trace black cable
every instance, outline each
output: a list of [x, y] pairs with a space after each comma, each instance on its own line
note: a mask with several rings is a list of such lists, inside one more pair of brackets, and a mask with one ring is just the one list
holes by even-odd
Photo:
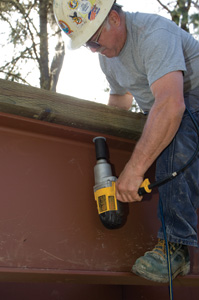
[[161, 217], [161, 219], [163, 231], [165, 242], [167, 258], [168, 275], [169, 279], [169, 290], [170, 300], [173, 300], [173, 288], [172, 275], [171, 262], [171, 258], [169, 248], [169, 244], [167, 238], [165, 222], [164, 217], [162, 204], [162, 200], [160, 196], [159, 201], [159, 206]]

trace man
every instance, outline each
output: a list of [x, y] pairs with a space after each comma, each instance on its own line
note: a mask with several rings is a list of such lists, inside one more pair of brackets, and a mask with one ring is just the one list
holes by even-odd
[[[116, 106], [125, 109], [130, 109], [133, 95], [142, 110], [149, 114], [141, 137], [136, 145], [131, 157], [119, 177], [116, 184], [116, 198], [123, 202], [130, 202], [141, 201], [142, 197], [138, 195], [138, 190], [144, 179], [144, 174], [156, 159], [156, 179], [159, 180], [183, 167], [193, 154], [197, 146], [197, 134], [194, 125], [185, 108], [188, 107], [199, 124], [199, 43], [189, 34], [182, 30], [174, 23], [160, 16], [148, 14], [123, 12], [120, 6], [115, 3], [104, 0], [103, 7], [107, 5], [107, 9], [104, 13], [104, 18], [92, 34], [87, 35], [87, 39], [83, 42], [91, 51], [99, 53], [100, 65], [107, 78], [111, 89], [109, 105]], [[174, 179], [159, 187], [159, 192], [165, 217], [166, 230], [170, 248], [173, 279], [179, 274], [186, 275], [190, 269], [188, 246], [197, 246], [197, 215], [196, 210], [199, 204], [199, 179], [198, 156], [192, 164]], [[168, 275], [163, 228], [159, 228], [158, 237], [158, 243], [153, 250], [147, 252], [135, 262], [132, 271], [141, 276], [148, 279], [161, 282], [168, 282]], [[85, 3], [89, 1], [81, 1]]]

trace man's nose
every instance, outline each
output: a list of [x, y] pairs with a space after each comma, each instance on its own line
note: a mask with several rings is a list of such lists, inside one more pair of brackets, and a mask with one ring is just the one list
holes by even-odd
[[91, 52], [95, 53], [98, 52], [98, 49], [91, 47], [89, 47]]

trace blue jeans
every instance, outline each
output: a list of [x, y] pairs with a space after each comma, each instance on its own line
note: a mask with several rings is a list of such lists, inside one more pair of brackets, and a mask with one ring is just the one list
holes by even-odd
[[[166, 230], [168, 241], [198, 247], [197, 236], [197, 209], [199, 206], [199, 153], [190, 166], [172, 180], [159, 187], [159, 193], [162, 204]], [[185, 111], [180, 127], [174, 139], [158, 158], [156, 165], [156, 180], [160, 180], [166, 177], [170, 174], [184, 166], [194, 153], [199, 139], [194, 125], [187, 111]], [[199, 88], [198, 88], [184, 95], [187, 108], [189, 108], [198, 124], [199, 124]], [[158, 233], [158, 238], [164, 239], [162, 226]], [[158, 216], [161, 221], [160, 212], [158, 208]]]

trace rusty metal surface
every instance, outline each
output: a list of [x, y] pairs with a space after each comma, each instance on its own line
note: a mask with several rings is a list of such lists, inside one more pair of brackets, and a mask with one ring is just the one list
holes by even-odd
[[[40, 125], [42, 134], [34, 132], [34, 122], [19, 118], [20, 131], [17, 127], [17, 118], [13, 121], [11, 117], [8, 121], [9, 125], [0, 128], [0, 154], [1, 176], [0, 180], [1, 200], [0, 221], [1, 225], [0, 238], [1, 253], [0, 260], [1, 267], [17, 268], [56, 269], [65, 270], [120, 271], [129, 271], [133, 262], [140, 252], [150, 248], [155, 237], [156, 224], [153, 220], [156, 210], [151, 209], [151, 203], [146, 201], [139, 205], [131, 205], [129, 212], [128, 222], [122, 229], [114, 231], [107, 230], [100, 222], [97, 214], [95, 202], [93, 198], [93, 169], [95, 162], [95, 155], [94, 146], [92, 142], [93, 134], [88, 132], [86, 143], [84, 137], [86, 132], [65, 127], [64, 138], [44, 134], [43, 122]], [[127, 141], [123, 146], [121, 140], [108, 138], [111, 161], [114, 165], [116, 174], [119, 174], [130, 155], [133, 144]], [[150, 207], [151, 217], [146, 219]], [[22, 122], [26, 131], [21, 130]], [[152, 205], [157, 205], [155, 199]], [[67, 139], [67, 129], [69, 134]]]
[[[0, 179], [1, 202], [0, 219], [0, 292], [4, 282], [25, 282], [27, 286], [31, 287], [27, 282], [65, 282], [118, 285], [152, 285], [155, 290], [156, 285], [131, 274], [130, 269], [136, 258], [152, 248], [156, 242], [156, 233], [160, 225], [156, 217], [158, 195], [155, 189], [152, 195], [148, 195], [142, 203], [136, 203], [129, 206], [128, 220], [124, 227], [118, 230], [108, 230], [101, 223], [98, 216], [92, 190], [94, 183], [93, 168], [95, 164], [95, 154], [94, 145], [92, 141], [93, 137], [101, 134], [28, 119], [4, 114], [0, 114], [0, 167], [1, 172]], [[132, 141], [106, 135], [110, 153], [110, 162], [114, 165], [115, 175], [119, 174], [128, 160], [135, 143]], [[192, 272], [195, 276], [175, 279], [174, 285], [179, 286], [198, 286], [198, 251], [192, 249]], [[152, 181], [154, 176], [154, 165], [147, 175]], [[128, 288], [127, 300], [133, 289]]]
[[[168, 286], [163, 287], [143, 286], [126, 286], [104, 285], [77, 284], [71, 283], [67, 284], [53, 283], [25, 283], [0, 283], [0, 289], [1, 299], [12, 300], [19, 300], [24, 299], [33, 300], [37, 299], [38, 300], [61, 300], [65, 299], [70, 300], [86, 300], [90, 299], [101, 300], [101, 299], [106, 300], [130, 300], [134, 299], [139, 300], [169, 300], [169, 293]], [[174, 287], [174, 299], [189, 300], [198, 300], [199, 287]]]
[[[130, 299], [143, 300], [168, 300], [169, 298], [169, 291], [168, 286], [162, 287], [158, 287], [146, 286], [140, 287], [133, 286], [135, 287], [131, 287], [127, 286], [129, 287], [125, 287], [124, 292], [123, 299], [130, 300]], [[198, 300], [199, 287], [186, 287], [180, 286], [182, 287], [174, 287], [173, 292], [173, 299], [188, 300]]]
[[20, 300], [24, 299], [31, 300], [61, 300], [65, 299], [70, 300], [87, 300], [92, 299], [99, 300], [103, 299], [104, 300], [108, 300], [112, 299], [117, 300], [122, 300], [122, 288], [119, 286], [108, 286], [106, 285], [102, 286], [98, 285], [68, 284], [67, 285], [63, 284], [31, 284], [31, 283], [24, 285], [23, 283], [19, 284], [13, 283], [7, 283], [1, 284], [0, 282], [0, 289], [1, 299], [8, 300]]

